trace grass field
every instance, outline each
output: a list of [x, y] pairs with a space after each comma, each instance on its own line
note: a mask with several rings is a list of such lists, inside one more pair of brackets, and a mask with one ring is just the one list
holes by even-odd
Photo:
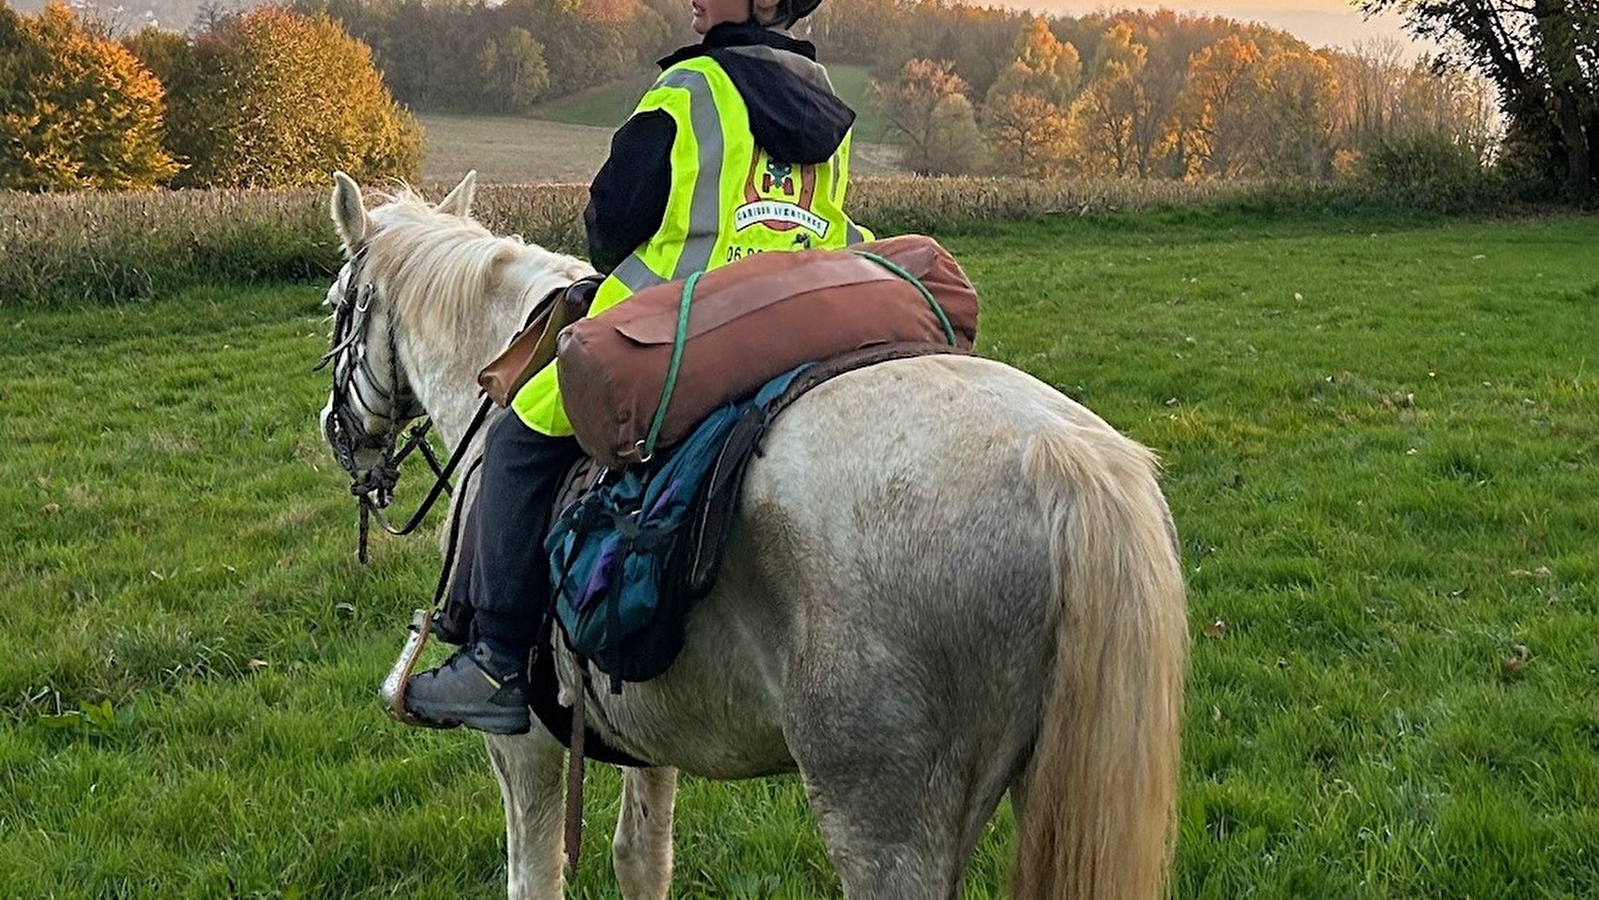
[[[1597, 218], [1482, 221], [1183, 212], [987, 226], [946, 237], [985, 297], [980, 350], [1039, 375], [1159, 452], [1185, 556], [1194, 640], [1175, 895], [1182, 898], [1599, 897], [1599, 446]], [[377, 538], [371, 567], [353, 560], [354, 508], [314, 424], [328, 384], [309, 368], [325, 347], [324, 284], [202, 288], [141, 305], [0, 313], [4, 381], [0, 463], [0, 824], [0, 898], [491, 898], [503, 891], [499, 797], [474, 736], [406, 729], [383, 718], [373, 694], [434, 574], [435, 542]], [[678, 898], [835, 897], [839, 891], [793, 778], [727, 785], [685, 778], [677, 825]], [[591, 769], [586, 856], [570, 895], [614, 897], [605, 842], [616, 815], [616, 777]], [[1003, 815], [977, 851], [967, 896], [1001, 897], [1012, 835]], [[413, 472], [398, 503], [408, 507], [421, 489]]]
[[[467, 170], [476, 169], [484, 183], [589, 182], [609, 153], [610, 135], [626, 118], [651, 82], [650, 73], [603, 84], [539, 106], [527, 117], [464, 116], [432, 113], [419, 114], [427, 135], [422, 168], [424, 181], [455, 183]], [[856, 174], [887, 175], [900, 173], [897, 148], [883, 142], [881, 126], [865, 100], [867, 70], [860, 66], [840, 65], [828, 67], [840, 95], [858, 111], [851, 170]]]

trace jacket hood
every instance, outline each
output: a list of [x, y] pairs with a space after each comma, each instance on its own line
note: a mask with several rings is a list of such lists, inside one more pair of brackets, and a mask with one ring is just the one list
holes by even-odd
[[826, 161], [837, 151], [855, 120], [855, 112], [835, 94], [824, 68], [815, 61], [815, 45], [773, 30], [745, 24], [723, 23], [711, 29], [700, 44], [684, 48], [660, 61], [663, 68], [692, 57], [709, 56], [723, 68], [747, 105], [754, 140], [776, 160], [796, 164], [816, 164]]

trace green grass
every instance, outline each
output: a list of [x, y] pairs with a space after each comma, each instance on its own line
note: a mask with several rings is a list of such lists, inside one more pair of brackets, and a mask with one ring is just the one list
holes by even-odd
[[854, 126], [854, 140], [864, 142], [882, 142], [886, 140], [880, 118], [867, 100], [867, 84], [870, 73], [868, 67], [854, 64], [828, 64], [827, 70], [836, 92], [857, 114]]
[[538, 105], [529, 113], [529, 117], [563, 123], [616, 128], [629, 116], [640, 98], [653, 82], [656, 72], [652, 70], [640, 72], [628, 77], [611, 81]]
[[[1483, 221], [1189, 212], [976, 227], [946, 238], [985, 297], [980, 350], [1038, 374], [1160, 452], [1190, 580], [1194, 642], [1176, 884], [1177, 897], [1592, 897], [1599, 893], [1599, 538], [1594, 472], [1599, 462], [1598, 219]], [[327, 383], [308, 369], [326, 344], [320, 285], [201, 289], [121, 308], [1, 309], [0, 530], [0, 876], [0, 896], [26, 898], [496, 897], [503, 888], [498, 794], [473, 735], [410, 730], [383, 719], [373, 692], [433, 580], [437, 548], [432, 539], [376, 539], [370, 568], [353, 561], [354, 511], [314, 425]], [[728, 785], [684, 779], [675, 897], [837, 897], [837, 885], [792, 778]], [[616, 814], [616, 776], [592, 769], [586, 853], [572, 896], [614, 897], [605, 845]], [[1003, 816], [979, 849], [967, 895], [1001, 897], [1011, 838]], [[399, 505], [417, 500], [419, 473], [410, 473]]]

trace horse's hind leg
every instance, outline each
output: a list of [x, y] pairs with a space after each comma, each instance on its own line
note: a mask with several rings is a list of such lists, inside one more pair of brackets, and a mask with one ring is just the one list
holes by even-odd
[[958, 732], [892, 720], [908, 708], [879, 696], [880, 703], [869, 710], [838, 697], [795, 709], [787, 731], [829, 854], [849, 900], [956, 900], [959, 896], [965, 867], [1009, 780], [1009, 767], [974, 740], [964, 740]]
[[627, 900], [665, 900], [670, 886], [673, 861], [672, 830], [677, 773], [674, 768], [624, 769], [621, 806], [612, 847], [613, 866], [623, 898]]
[[500, 785], [506, 819], [507, 843], [507, 884], [509, 900], [558, 900], [562, 897], [563, 861], [560, 840], [563, 826], [562, 781], [564, 750], [543, 728], [537, 727], [524, 735], [484, 735], [491, 764]]

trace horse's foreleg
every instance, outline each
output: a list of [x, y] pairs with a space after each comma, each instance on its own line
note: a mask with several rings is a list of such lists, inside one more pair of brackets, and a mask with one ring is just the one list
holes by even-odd
[[628, 900], [665, 900], [670, 886], [673, 863], [672, 831], [677, 772], [674, 768], [649, 768], [645, 769], [624, 769], [621, 808], [612, 847], [613, 865], [623, 899]]
[[507, 736], [484, 734], [489, 758], [501, 788], [507, 831], [507, 884], [509, 900], [558, 900], [562, 896], [563, 862], [561, 840], [563, 821], [562, 789], [563, 748], [540, 726], [526, 734]]

